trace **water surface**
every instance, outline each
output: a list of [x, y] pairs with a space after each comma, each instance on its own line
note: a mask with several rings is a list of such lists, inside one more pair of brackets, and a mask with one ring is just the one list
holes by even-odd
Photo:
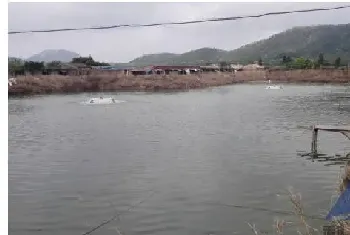
[[[289, 186], [302, 193], [308, 214], [319, 215], [326, 212], [337, 183], [338, 167], [325, 167], [322, 163], [310, 162], [297, 156], [297, 150], [310, 150], [311, 133], [297, 126], [318, 124], [350, 124], [350, 106], [348, 100], [344, 99], [339, 102], [338, 96], [345, 88], [340, 86], [285, 86], [283, 90], [265, 90], [263, 85], [237, 85], [210, 89], [175, 93], [112, 93], [104, 94], [126, 102], [113, 105], [82, 105], [81, 102], [99, 94], [60, 95], [42, 96], [9, 100], [9, 232], [14, 235], [35, 234], [82, 234], [118, 213], [120, 217], [91, 234], [118, 234], [118, 230], [124, 235], [169, 234], [252, 234], [247, 222], [254, 224], [263, 232], [271, 232], [274, 218], [293, 220], [292, 216], [256, 209], [263, 208], [288, 211], [292, 208], [285, 194]], [[339, 134], [320, 133], [319, 151], [330, 154], [350, 152], [349, 141]], [[322, 226], [322, 221], [312, 220], [311, 225]]]

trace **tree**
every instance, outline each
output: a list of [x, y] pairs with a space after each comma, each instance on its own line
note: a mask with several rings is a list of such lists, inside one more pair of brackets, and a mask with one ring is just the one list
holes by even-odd
[[300, 58], [296, 58], [292, 64], [291, 67], [295, 69], [309, 69], [313, 67], [313, 62], [311, 60], [303, 58], [304, 57], [298, 57]]
[[313, 68], [313, 61], [309, 60], [311, 59], [306, 59], [305, 62], [305, 66], [304, 67], [305, 69], [309, 69]]
[[94, 63], [94, 61], [91, 56], [87, 57], [77, 57], [72, 59], [71, 63], [76, 63], [91, 64], [93, 61]]
[[24, 61], [20, 59], [16, 58], [8, 58], [8, 73], [13, 76], [19, 74], [24, 74]]
[[324, 57], [323, 53], [321, 53], [319, 54], [318, 63], [320, 65], [324, 65]]
[[71, 62], [72, 63], [82, 63], [88, 66], [108, 66], [111, 64], [100, 62], [95, 61], [91, 56], [90, 54], [89, 57], [81, 57], [73, 58]]
[[293, 62], [292, 58], [289, 56], [284, 55], [282, 58], [282, 65], [285, 65], [286, 67], [290, 67], [291, 63], [292, 62]]
[[304, 58], [300, 57], [298, 58], [296, 58], [293, 64], [293, 67], [297, 69], [304, 69], [305, 67], [306, 62]]
[[286, 63], [287, 58], [288, 57], [284, 55], [282, 59], [282, 64], [286, 64], [287, 62]]
[[336, 68], [339, 68], [341, 63], [341, 60], [339, 56], [338, 59], [337, 57], [334, 64]]
[[35, 74], [33, 73], [38, 72], [44, 70], [45, 66], [44, 67], [44, 62], [25, 61], [24, 66], [24, 70], [30, 72], [31, 74]]

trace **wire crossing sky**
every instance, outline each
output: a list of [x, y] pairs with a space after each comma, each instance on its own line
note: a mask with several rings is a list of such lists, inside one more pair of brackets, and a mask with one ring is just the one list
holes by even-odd
[[209, 22], [232, 21], [248, 18], [258, 18], [268, 16], [273, 16], [289, 14], [296, 13], [304, 13], [321, 11], [340, 10], [338, 9], [350, 8], [350, 5], [346, 5], [342, 6], [325, 8], [317, 8], [300, 10], [288, 11], [272, 12], [261, 14], [255, 15], [239, 16], [225, 17], [215, 18], [211, 18], [199, 20], [188, 21], [174, 22], [159, 23], [145, 24], [123, 24], [107, 26], [90, 27], [78, 28], [66, 28], [56, 29], [36, 30], [14, 31], [7, 32], [9, 34], [17, 34], [40, 33], [48, 33], [68, 31], [96, 30], [103, 30], [128, 27], [130, 28], [147, 27], [163, 26], [170, 25], [180, 25], [195, 24]]

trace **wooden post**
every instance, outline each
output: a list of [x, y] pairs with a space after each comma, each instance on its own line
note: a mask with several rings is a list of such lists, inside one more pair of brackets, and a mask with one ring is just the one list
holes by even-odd
[[317, 146], [318, 132], [318, 128], [317, 130], [314, 126], [313, 128], [312, 140], [311, 151], [312, 157], [317, 157]]

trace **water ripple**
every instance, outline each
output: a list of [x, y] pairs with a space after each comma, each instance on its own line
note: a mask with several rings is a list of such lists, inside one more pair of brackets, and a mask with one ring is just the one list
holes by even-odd
[[[338, 168], [310, 162], [297, 156], [296, 150], [310, 150], [310, 133], [298, 127], [317, 123], [328, 124], [346, 123], [349, 117], [348, 100], [342, 98], [339, 105], [334, 105], [344, 93], [342, 87], [302, 86], [285, 86], [284, 92], [269, 92], [259, 85], [238, 85], [224, 88], [171, 94], [147, 94], [135, 93], [109, 94], [127, 102], [121, 105], [83, 107], [79, 102], [86, 99], [89, 94], [62, 96], [58, 95], [9, 100], [9, 232], [14, 235], [35, 234], [82, 234], [117, 213], [121, 213], [119, 220], [113, 221], [94, 234], [116, 234], [118, 230], [128, 235], [137, 234], [241, 234], [252, 233], [246, 222], [255, 223], [262, 231], [270, 231], [275, 217], [294, 219], [287, 215], [277, 215], [272, 212], [249, 210], [228, 205], [244, 205], [289, 210], [290, 206], [286, 200], [286, 191], [290, 185], [302, 193], [307, 209], [317, 214], [327, 210], [336, 185]], [[321, 151], [331, 153], [350, 151], [349, 144], [341, 135], [322, 133], [319, 145]]]

